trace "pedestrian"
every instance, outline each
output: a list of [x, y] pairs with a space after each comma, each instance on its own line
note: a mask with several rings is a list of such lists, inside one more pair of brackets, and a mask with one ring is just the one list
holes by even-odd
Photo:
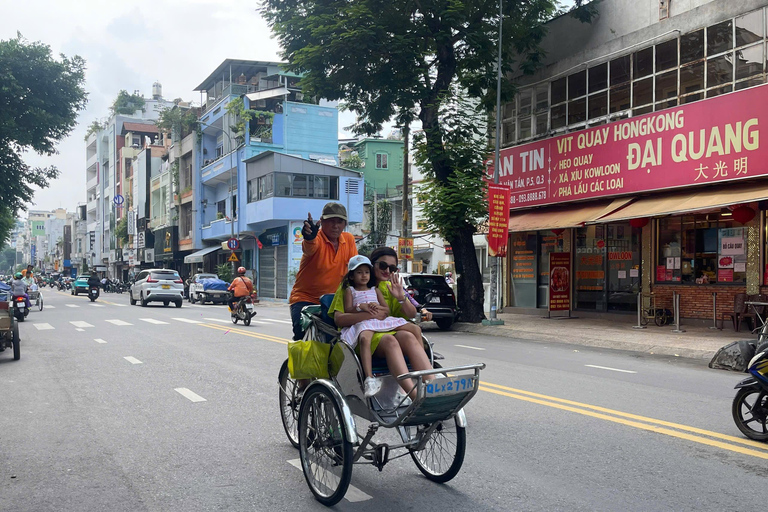
[[310, 213], [304, 223], [303, 229], [302, 256], [298, 272], [289, 299], [291, 318], [293, 326], [293, 340], [300, 340], [303, 335], [300, 321], [302, 308], [308, 305], [319, 304], [320, 296], [334, 293], [346, 274], [348, 261], [358, 254], [354, 238], [350, 233], [344, 231], [348, 221], [346, 208], [339, 203], [331, 202], [324, 205], [319, 222], [315, 224]]

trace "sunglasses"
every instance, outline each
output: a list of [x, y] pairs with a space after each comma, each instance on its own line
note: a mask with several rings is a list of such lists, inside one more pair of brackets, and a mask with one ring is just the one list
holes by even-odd
[[379, 269], [383, 272], [389, 270], [389, 272], [393, 273], [397, 271], [398, 267], [393, 265], [389, 265], [384, 262], [378, 262], [377, 265]]

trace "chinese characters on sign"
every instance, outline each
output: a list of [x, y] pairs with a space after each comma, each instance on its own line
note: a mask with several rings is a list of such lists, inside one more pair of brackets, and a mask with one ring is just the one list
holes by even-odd
[[[760, 144], [760, 120], [768, 121], [768, 103], [764, 99], [768, 91], [768, 84], [734, 93], [601, 126], [501, 150], [499, 175], [500, 183], [511, 187], [511, 208], [516, 208], [666, 189], [691, 185], [716, 183], [768, 174], [768, 167], [755, 165], [768, 159], [768, 146]], [[487, 172], [493, 176], [492, 164]]]
[[510, 189], [508, 185], [489, 184], [488, 189], [489, 215], [489, 229], [488, 233], [489, 251], [489, 256], [505, 257], [507, 250], [507, 244], [509, 225], [510, 193]]
[[570, 293], [571, 265], [569, 252], [551, 252], [549, 264], [550, 271], [549, 288], [549, 311], [570, 311]]

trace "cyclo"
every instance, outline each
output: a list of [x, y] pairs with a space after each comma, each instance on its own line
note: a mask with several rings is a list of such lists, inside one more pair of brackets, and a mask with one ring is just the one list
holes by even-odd
[[[364, 398], [362, 366], [354, 350], [341, 340], [333, 322], [325, 313], [334, 295], [321, 297], [321, 306], [306, 306], [302, 311], [302, 321], [309, 330], [310, 339], [329, 344], [328, 378], [314, 378], [301, 393], [289, 372], [289, 361], [284, 361], [279, 374], [279, 399], [282, 423], [289, 440], [299, 450], [302, 469], [308, 485], [317, 500], [328, 506], [338, 503], [344, 496], [350, 483], [353, 464], [372, 464], [381, 471], [390, 460], [410, 455], [419, 470], [430, 480], [443, 483], [455, 478], [463, 463], [466, 446], [466, 417], [463, 408], [478, 391], [480, 370], [486, 368], [484, 363], [444, 368], [435, 362], [431, 344], [423, 337], [424, 347], [435, 370], [413, 371], [396, 377], [389, 375], [385, 360], [373, 358], [373, 375], [389, 380], [382, 387], [382, 392], [370, 398]], [[414, 378], [418, 395], [414, 401], [406, 395], [381, 396], [386, 388], [399, 389], [397, 382]], [[395, 428], [402, 442], [394, 444], [373, 442], [373, 438], [379, 428]], [[366, 432], [358, 432], [356, 416], [370, 423]], [[393, 450], [405, 450], [396, 456], [390, 455]], [[424, 376], [436, 375], [434, 380], [425, 381]]]

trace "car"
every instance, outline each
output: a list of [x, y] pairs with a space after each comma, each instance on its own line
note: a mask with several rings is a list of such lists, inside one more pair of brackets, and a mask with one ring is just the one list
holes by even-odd
[[458, 310], [454, 293], [452, 289], [446, 282], [444, 276], [437, 274], [401, 274], [407, 292], [418, 302], [432, 313], [433, 319], [441, 330], [449, 330], [458, 317]]
[[129, 290], [129, 296], [130, 304], [135, 305], [138, 301], [142, 307], [146, 307], [150, 302], [161, 302], [167, 307], [172, 301], [178, 309], [182, 307], [184, 290], [183, 282], [180, 276], [176, 270], [168, 269], [147, 269], [140, 272], [136, 277], [135, 281], [131, 286]]
[[215, 303], [227, 303], [229, 299], [229, 293], [227, 290], [227, 284], [218, 277], [218, 275], [210, 273], [199, 273], [190, 278], [188, 296], [191, 303], [199, 302], [202, 304], [209, 301]]
[[78, 295], [79, 293], [83, 293], [87, 294], [89, 289], [88, 284], [89, 275], [82, 275], [77, 277], [75, 281], [72, 282], [71, 295]]

